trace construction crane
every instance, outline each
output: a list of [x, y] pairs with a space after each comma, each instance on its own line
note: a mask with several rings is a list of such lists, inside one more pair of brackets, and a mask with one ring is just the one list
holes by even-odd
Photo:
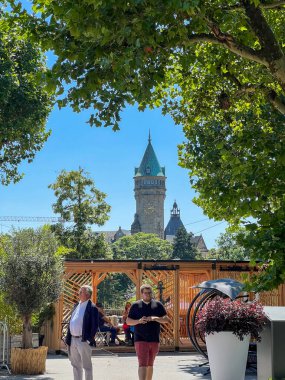
[[0, 221], [5, 221], [24, 222], [44, 222], [59, 223], [63, 223], [64, 221], [64, 219], [55, 217], [39, 217], [21, 216], [0, 216]]

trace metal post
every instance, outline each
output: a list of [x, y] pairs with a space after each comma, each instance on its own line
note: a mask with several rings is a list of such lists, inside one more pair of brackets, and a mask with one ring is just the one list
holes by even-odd
[[9, 336], [8, 331], [8, 327], [6, 321], [0, 321], [0, 353], [1, 357], [0, 358], [1, 362], [0, 363], [0, 367], [1, 369], [6, 368], [10, 375], [10, 373], [11, 373], [8, 365], [9, 359], [9, 342], [8, 338]]

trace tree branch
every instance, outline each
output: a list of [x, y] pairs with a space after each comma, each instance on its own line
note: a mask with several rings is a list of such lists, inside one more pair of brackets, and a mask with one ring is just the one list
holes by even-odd
[[281, 49], [275, 36], [262, 13], [261, 9], [254, 6], [250, 0], [242, 0], [245, 12], [252, 30], [260, 42], [261, 49], [257, 51], [236, 41], [233, 36], [222, 32], [216, 21], [207, 16], [205, 18], [211, 33], [192, 34], [191, 31], [188, 35], [188, 42], [191, 43], [205, 42], [218, 44], [226, 48], [235, 54], [241, 57], [265, 66], [271, 73], [273, 77], [277, 80], [283, 89], [285, 90], [285, 58], [282, 49]]
[[258, 52], [251, 48], [240, 44], [236, 42], [232, 36], [227, 34], [222, 33], [219, 28], [216, 26], [212, 28], [213, 35], [204, 33], [198, 34], [192, 34], [188, 35], [188, 41], [191, 45], [193, 43], [206, 42], [216, 44], [223, 46], [234, 53], [242, 57], [266, 66], [266, 61], [260, 56]]
[[[262, 9], [284, 9], [285, 11], [285, 8], [283, 8], [285, 4], [285, 2], [284, 0], [282, 1], [274, 1], [270, 3], [266, 4], [259, 4], [258, 7]], [[244, 10], [244, 6], [242, 4], [238, 3], [237, 4], [230, 6], [225, 6], [221, 7], [222, 10], [227, 11]]]
[[244, 5], [245, 12], [248, 19], [249, 24], [253, 32], [259, 40], [263, 53], [267, 55], [268, 60], [275, 60], [279, 59], [284, 55], [273, 32], [262, 13], [261, 8], [257, 7], [249, 0], [242, 0]]
[[266, 4], [259, 4], [259, 7], [263, 9], [272, 9], [282, 7], [285, 5], [285, 1], [273, 1], [272, 3]]
[[282, 114], [285, 115], [285, 105], [284, 103], [277, 94], [274, 90], [271, 90], [268, 94], [268, 98], [269, 102], [273, 105], [273, 107], [277, 110]]
[[[235, 75], [231, 73], [227, 72], [228, 73], [223, 73], [221, 72], [222, 75], [228, 78], [236, 85], [238, 89], [234, 94], [235, 97], [240, 97], [244, 95], [245, 94], [252, 94], [257, 91], [262, 91], [262, 93], [264, 93], [268, 100], [274, 108], [282, 114], [285, 115], [285, 104], [275, 91], [267, 87], [262, 84], [261, 85], [257, 85], [251, 84], [243, 85]], [[226, 100], [230, 106], [230, 101], [228, 96], [227, 95], [226, 99], [219, 99], [221, 104], [221, 100], [223, 100], [223, 104], [222, 105], [224, 105]], [[221, 107], [224, 108], [225, 110], [225, 107]]]
[[249, 0], [242, 0], [245, 10], [246, 15], [248, 19], [249, 24], [253, 32], [259, 40], [261, 47], [260, 53], [263, 58], [266, 62], [266, 66], [269, 70], [273, 76], [281, 85], [284, 90], [285, 88], [285, 58], [282, 50], [273, 32], [262, 13], [261, 9], [257, 7]]
[[253, 93], [257, 90], [261, 90], [267, 97], [268, 100], [274, 108], [282, 114], [285, 115], [285, 104], [275, 91], [268, 88], [262, 85], [250, 85], [246, 86], [241, 86], [239, 90], [234, 94], [237, 96], [241, 96], [246, 93], [249, 94]]
[[261, 91], [267, 96], [268, 100], [274, 108], [282, 114], [285, 115], [285, 104], [282, 100], [277, 94], [274, 90], [270, 89], [263, 85], [241, 85], [241, 83], [232, 74], [231, 79], [236, 79], [235, 82], [237, 85], [240, 84], [238, 91], [234, 95], [239, 97], [245, 94], [252, 94], [257, 91]]

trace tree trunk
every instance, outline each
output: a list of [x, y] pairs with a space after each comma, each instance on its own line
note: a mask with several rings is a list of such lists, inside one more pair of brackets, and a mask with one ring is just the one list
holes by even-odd
[[22, 344], [22, 348], [26, 349], [27, 348], [32, 348], [32, 332], [31, 319], [31, 315], [26, 315], [24, 316], [23, 317], [23, 327]]

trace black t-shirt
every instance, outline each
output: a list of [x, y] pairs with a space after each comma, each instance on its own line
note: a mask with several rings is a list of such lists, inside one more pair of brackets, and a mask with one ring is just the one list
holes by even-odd
[[[160, 302], [155, 300], [151, 300], [151, 302], [147, 304], [141, 300], [139, 300], [132, 305], [129, 312], [128, 317], [132, 319], [137, 320], [144, 316], [148, 317], [149, 316], [153, 316], [162, 317], [166, 315], [166, 311], [164, 307]], [[159, 342], [160, 326], [159, 322], [152, 321], [144, 324], [139, 324], [134, 326], [135, 330], [134, 338], [135, 342], [141, 341], [152, 342]]]

